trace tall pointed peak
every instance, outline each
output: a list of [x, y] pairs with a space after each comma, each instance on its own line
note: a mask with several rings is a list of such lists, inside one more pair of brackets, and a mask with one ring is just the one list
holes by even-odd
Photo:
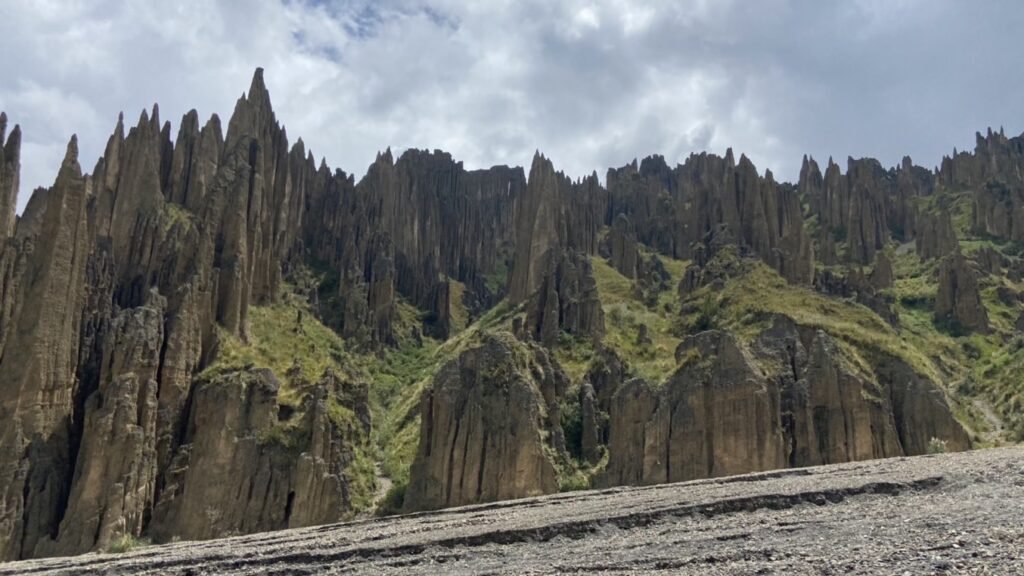
[[8, 136], [6, 133], [6, 129], [8, 121], [6, 114], [0, 112], [0, 153], [6, 154], [8, 162], [13, 158], [17, 158], [20, 152], [21, 133], [20, 125], [16, 124]]
[[264, 78], [264, 69], [261, 67], [257, 67], [253, 76], [248, 94], [248, 99], [253, 100], [258, 96], [263, 96], [267, 94]]
[[8, 160], [11, 154], [17, 155], [20, 151], [21, 137], [21, 130], [20, 125], [16, 124], [7, 138], [5, 149], [8, 154]]
[[66, 152], [63, 163], [66, 165], [70, 163], [77, 163], [78, 157], [78, 143], [77, 134], [73, 134], [70, 139], [66, 149]]
[[199, 116], [197, 110], [193, 108], [188, 111], [182, 118], [181, 124], [178, 131], [187, 131], [193, 133], [198, 133], [200, 129], [199, 120]]
[[63, 160], [55, 182], [54, 186], [59, 186], [62, 182], [66, 182], [69, 178], [74, 179], [82, 177], [82, 171], [78, 159], [79, 152], [77, 135], [73, 134], [70, 139], [67, 146], [65, 156]]
[[160, 116], [159, 111], [159, 107], [158, 103], [154, 103], [152, 107], [151, 120], [152, 125], [155, 131], [159, 131], [161, 127]]
[[531, 166], [531, 174], [538, 170], [544, 169], [553, 171], [553, 163], [545, 155], [537, 150], [534, 155]]
[[206, 131], [207, 129], [211, 129], [215, 130], [218, 134], [222, 133], [221, 120], [218, 115], [215, 113], [210, 116], [210, 117], [204, 126], [202, 131]]

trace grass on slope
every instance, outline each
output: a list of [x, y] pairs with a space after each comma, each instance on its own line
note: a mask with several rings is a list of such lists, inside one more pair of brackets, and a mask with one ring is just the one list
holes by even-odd
[[[1000, 298], [1000, 292], [1015, 294], [1024, 291], [1024, 284], [1012, 281], [1000, 274], [982, 275], [979, 279], [981, 298], [989, 316], [991, 333], [985, 334], [956, 331], [936, 324], [933, 318], [934, 305], [937, 292], [938, 260], [921, 261], [913, 250], [907, 250], [893, 258], [895, 285], [891, 291], [900, 319], [900, 335], [916, 348], [925, 352], [942, 377], [939, 381], [954, 393], [954, 410], [959, 420], [977, 434], [984, 444], [999, 440], [989, 432], [1001, 424], [986, 416], [986, 406], [990, 406], [1010, 428], [1010, 439], [1024, 439], [1024, 420], [1020, 416], [1024, 386], [1019, 375], [1024, 367], [1024, 341], [1014, 333], [1014, 324], [1022, 310], [1019, 302], [1007, 302]], [[954, 201], [954, 226], [960, 239], [960, 250], [968, 255], [981, 248], [992, 248], [1011, 260], [1016, 257], [1017, 246], [977, 237], [969, 226], [969, 208], [964, 208], [964, 195], [959, 195]]]
[[858, 350], [883, 352], [901, 358], [916, 370], [933, 378], [939, 377], [935, 368], [923, 352], [909, 343], [885, 321], [865, 306], [852, 302], [823, 295], [806, 287], [789, 284], [773, 270], [761, 262], [749, 262], [749, 271], [726, 282], [723, 290], [717, 292], [710, 286], [703, 287], [693, 295], [692, 299], [711, 298], [716, 304], [718, 325], [732, 331], [748, 341], [770, 326], [772, 314], [781, 314], [789, 317], [799, 325], [821, 329], [848, 345], [847, 350]]
[[512, 318], [516, 310], [502, 302], [443, 343], [424, 337], [422, 346], [411, 340], [401, 341], [398, 348], [387, 350], [366, 365], [366, 369], [379, 392], [380, 415], [376, 421], [383, 473], [392, 480], [393, 485], [379, 511], [383, 513], [392, 513], [400, 510], [409, 480], [409, 471], [418, 447], [420, 423], [420, 397], [432, 378], [445, 363], [455, 358], [474, 343], [482, 332], [487, 330], [510, 329]]
[[[689, 262], [658, 256], [669, 273], [668, 289], [661, 292], [655, 305], [649, 306], [636, 297], [634, 290], [634, 281], [622, 275], [602, 258], [594, 256], [591, 261], [598, 292], [605, 318], [605, 345], [617, 351], [637, 375], [653, 382], [663, 381], [675, 368], [674, 352], [681, 340], [673, 331], [679, 311], [676, 289]], [[579, 381], [586, 372], [594, 355], [591, 343], [563, 335], [555, 351], [556, 356], [574, 382]], [[638, 335], [641, 325], [646, 327], [651, 343], [638, 343]]]
[[[252, 367], [270, 369], [279, 381], [278, 404], [300, 411], [303, 399], [328, 368], [335, 370], [339, 375], [353, 382], [363, 380], [365, 373], [338, 335], [317, 320], [304, 300], [287, 289], [279, 302], [270, 305], [249, 307], [247, 342], [223, 330], [219, 332], [219, 346], [216, 361], [207, 368], [201, 376], [210, 376]], [[346, 472], [349, 482], [349, 492], [354, 513], [371, 508], [376, 484], [372, 442], [366, 437], [355, 413], [332, 396], [328, 400], [328, 417], [355, 441], [353, 448], [354, 460]], [[275, 444], [291, 450], [302, 450], [309, 439], [300, 425], [302, 420], [296, 413], [264, 432], [260, 440], [266, 444]]]

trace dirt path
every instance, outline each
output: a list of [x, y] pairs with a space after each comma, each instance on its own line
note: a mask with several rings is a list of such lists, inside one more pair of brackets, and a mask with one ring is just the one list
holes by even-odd
[[1001, 418], [995, 411], [989, 402], [979, 398], [977, 398], [972, 401], [973, 406], [980, 411], [990, 425], [990, 429], [986, 435], [986, 441], [995, 443], [1003, 439], [1004, 424]]

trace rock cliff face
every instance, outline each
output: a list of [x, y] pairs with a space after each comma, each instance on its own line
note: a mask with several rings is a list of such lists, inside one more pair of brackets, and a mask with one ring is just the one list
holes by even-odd
[[280, 384], [268, 370], [229, 374], [196, 383], [186, 435], [166, 472], [161, 500], [157, 503], [148, 533], [158, 542], [177, 537], [191, 540], [339, 521], [351, 507], [346, 470], [353, 458], [352, 450], [366, 431], [332, 420], [330, 406], [342, 385], [336, 376], [328, 374], [305, 397], [301, 416], [292, 414], [288, 420], [278, 409], [277, 395]]
[[[658, 155], [609, 171], [603, 186], [595, 173], [573, 181], [538, 152], [529, 166], [469, 170], [442, 151], [381, 152], [360, 180], [315, 160], [300, 138], [292, 144], [274, 112], [260, 69], [226, 123], [187, 112], [174, 135], [155, 105], [130, 124], [120, 117], [91, 173], [83, 173], [74, 136], [52, 186], [36, 190], [17, 217], [21, 130], [0, 119], [0, 560], [87, 552], [127, 538], [204, 538], [338, 521], [371, 506], [373, 440], [394, 430], [372, 428], [370, 391], [390, 424], [406, 427], [409, 480], [405, 508], [425, 509], [554, 492], [572, 475], [598, 474], [609, 485], [649, 483], [924, 452], [934, 437], [959, 450], [970, 444], [940, 389], [926, 374], [952, 374], [946, 365], [912, 363], [874, 346], [851, 347], [834, 326], [864, 328], [838, 317], [828, 330], [800, 319], [809, 309], [770, 319], [755, 309], [733, 325], [715, 325], [717, 294], [756, 266], [800, 298], [827, 297], [843, 311], [883, 318], [898, 335], [897, 304], [935, 306], [935, 327], [952, 320], [973, 331], [1002, 330], [1020, 316], [1023, 264], [1011, 243], [1024, 240], [1024, 140], [989, 132], [971, 153], [953, 154], [935, 173], [905, 161], [889, 170], [873, 160], [848, 160], [845, 174], [831, 160], [824, 171], [806, 157], [798, 185], [779, 183], [744, 156], [695, 154], [673, 168]], [[265, 335], [303, 332], [306, 311], [331, 338], [311, 336], [292, 351]], [[917, 294], [905, 271], [912, 265], [938, 277], [938, 289]], [[298, 318], [254, 332], [261, 319], [298, 301]], [[985, 275], [960, 255], [960, 237], [985, 240], [972, 256]], [[635, 358], [661, 361], [657, 382], [629, 365]], [[703, 327], [694, 329], [692, 294], [708, 294]], [[298, 360], [315, 352], [322, 361], [306, 372]], [[408, 391], [422, 380], [432, 382], [420, 399]], [[259, 365], [249, 361], [258, 352], [275, 358]]]
[[5, 244], [1, 266], [4, 279], [0, 345], [0, 418], [5, 424], [0, 434], [0, 550], [5, 559], [35, 554], [36, 546], [51, 533], [61, 518], [71, 476], [71, 441], [69, 431], [74, 421], [77, 361], [79, 354], [80, 303], [88, 242], [87, 185], [78, 163], [76, 138], [72, 138], [53, 188], [35, 193], [18, 224], [13, 242]]
[[962, 254], [958, 251], [944, 257], [939, 268], [938, 289], [935, 304], [935, 318], [939, 321], [951, 321], [963, 328], [984, 333], [989, 330], [989, 321], [987, 312], [981, 300], [977, 282], [977, 273]]
[[556, 467], [565, 456], [558, 403], [568, 384], [566, 376], [541, 347], [518, 342], [509, 334], [486, 335], [479, 345], [468, 350], [442, 368], [421, 401], [420, 443], [411, 472], [412, 479], [406, 498], [407, 509], [430, 509], [552, 493], [559, 488]]
[[718, 226], [725, 225], [735, 234], [736, 240], [745, 250], [757, 255], [779, 271], [788, 280], [795, 283], [811, 283], [813, 251], [804, 227], [799, 198], [795, 190], [776, 183], [770, 171], [761, 177], [752, 163], [744, 156], [736, 163], [730, 150], [724, 158], [709, 154], [692, 155], [682, 165], [670, 170], [661, 155], [645, 158], [638, 168], [636, 162], [616, 170], [609, 170], [607, 177], [609, 214], [625, 214], [633, 224], [638, 239], [663, 254], [682, 259], [693, 258], [695, 245]]
[[82, 435], [66, 510], [54, 544], [43, 541], [44, 551], [64, 555], [84, 552], [97, 548], [105, 548], [120, 535], [141, 533], [153, 505], [157, 471], [156, 437], [158, 380], [157, 373], [163, 340], [163, 301], [155, 295], [146, 306], [122, 311], [114, 319], [103, 337], [99, 386], [85, 401]]
[[540, 286], [527, 303], [526, 327], [530, 336], [549, 347], [554, 345], [562, 332], [599, 341], [604, 333], [604, 316], [593, 275], [591, 262], [579, 251], [569, 251], [559, 254], [555, 251], [548, 251], [546, 271]]
[[4, 241], [11, 236], [14, 230], [16, 201], [19, 182], [18, 180], [20, 169], [20, 150], [21, 136], [20, 127], [16, 125], [8, 138], [7, 133], [7, 117], [5, 113], [0, 112], [0, 241]]
[[711, 330], [685, 339], [676, 352], [681, 365], [660, 389], [640, 379], [625, 381], [610, 402], [609, 461], [603, 482], [608, 485], [661, 483], [795, 466], [803, 466], [925, 453], [930, 438], [942, 438], [950, 449], [967, 449], [970, 440], [952, 416], [941, 389], [895, 358], [878, 358], [870, 373], [859, 373], [828, 334], [800, 328], [787, 318], [776, 318], [772, 327], [761, 334], [749, 350], [729, 334]]
[[779, 394], [777, 389], [771, 389], [760, 369], [731, 335], [710, 330], [684, 341], [676, 354], [685, 361], [660, 391], [640, 379], [629, 381], [617, 392], [611, 403], [609, 461], [605, 480], [610, 485], [669, 482], [784, 467], [783, 443], [779, 419]]

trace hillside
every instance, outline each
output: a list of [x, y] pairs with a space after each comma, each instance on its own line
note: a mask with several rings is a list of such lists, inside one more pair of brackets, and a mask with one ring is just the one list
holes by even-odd
[[659, 155], [573, 181], [538, 152], [528, 169], [503, 166], [471, 171], [442, 151], [381, 152], [361, 180], [316, 161], [300, 139], [290, 143], [258, 70], [227, 124], [188, 112], [174, 133], [155, 106], [129, 128], [119, 119], [100, 160], [86, 173], [73, 136], [52, 188], [34, 190], [23, 214], [15, 216], [22, 131], [0, 119], [0, 271], [0, 540], [0, 560], [16, 560], [297, 528], [400, 512], [429, 510], [593, 488], [661, 484], [772, 470], [991, 447], [1024, 439], [1024, 162], [1024, 137], [978, 133], [975, 151], [955, 153], [932, 171], [911, 162], [887, 169], [873, 159], [849, 159], [845, 169], [804, 157], [798, 183], [780, 183], [743, 156], [694, 154], [673, 167]]

